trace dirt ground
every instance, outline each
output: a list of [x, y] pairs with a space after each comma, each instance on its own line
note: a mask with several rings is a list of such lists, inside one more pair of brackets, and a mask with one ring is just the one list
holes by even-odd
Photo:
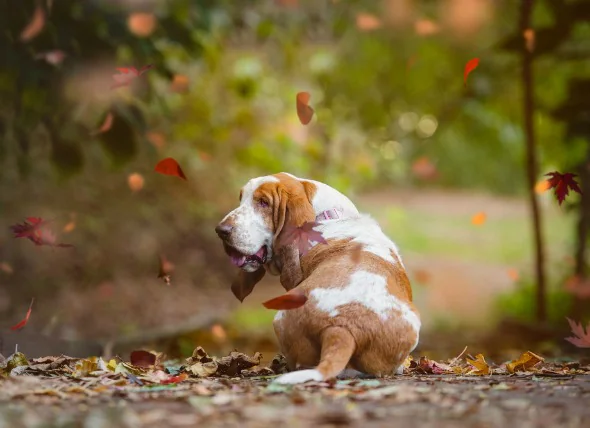
[[504, 376], [404, 375], [389, 379], [339, 380], [333, 383], [309, 383], [293, 387], [277, 387], [265, 379], [216, 379], [190, 380], [177, 385], [155, 386], [150, 390], [136, 385], [115, 387], [104, 393], [95, 393], [81, 382], [73, 384], [64, 380], [24, 376], [11, 378], [0, 384], [0, 428], [59, 427], [176, 427], [193, 426], [222, 427], [273, 427], [279, 425], [295, 427], [340, 426], [365, 427], [563, 427], [573, 428], [590, 426], [590, 375], [548, 377], [528, 374], [516, 376]]

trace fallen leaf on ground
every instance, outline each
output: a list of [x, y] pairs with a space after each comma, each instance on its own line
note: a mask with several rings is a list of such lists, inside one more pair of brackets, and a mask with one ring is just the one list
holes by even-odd
[[518, 359], [510, 362], [506, 364], [506, 368], [509, 373], [514, 373], [518, 371], [528, 371], [534, 367], [537, 363], [544, 362], [544, 358], [541, 357], [529, 351], [527, 351], [521, 355]]
[[90, 136], [95, 136], [108, 131], [111, 129], [114, 119], [114, 115], [110, 112], [108, 112], [102, 124], [98, 130], [91, 132]]
[[187, 379], [188, 379], [188, 374], [184, 373], [182, 373], [182, 374], [174, 376], [172, 376], [167, 379], [160, 381], [161, 384], [172, 384], [179, 383]]
[[590, 348], [590, 322], [586, 327], [586, 331], [584, 331], [583, 325], [574, 321], [567, 317], [567, 320], [573, 333], [575, 337], [568, 337], [564, 339], [578, 347], [583, 348]]
[[418, 368], [422, 370], [424, 373], [431, 374], [442, 374], [452, 372], [452, 368], [446, 364], [434, 361], [429, 359], [425, 357], [421, 357], [418, 363]]
[[186, 360], [188, 365], [185, 370], [190, 373], [198, 377], [220, 376], [221, 375], [233, 376], [240, 375], [242, 370], [250, 369], [260, 364], [262, 358], [261, 354], [257, 352], [253, 357], [247, 355], [236, 351], [231, 352], [228, 356], [219, 358], [213, 357], [209, 357], [202, 347], [198, 346], [193, 352], [193, 355]]
[[464, 86], [466, 86], [467, 79], [469, 74], [474, 70], [476, 69], [479, 63], [479, 58], [473, 58], [466, 63], [464, 70]]
[[304, 294], [295, 289], [285, 294], [269, 300], [263, 303], [263, 306], [268, 309], [281, 310], [286, 310], [295, 309], [300, 307], [304, 305], [308, 299]]
[[310, 94], [307, 92], [299, 92], [296, 96], [296, 104], [297, 114], [300, 121], [303, 125], [307, 125], [311, 120], [314, 114], [314, 109], [308, 105], [310, 98]]
[[281, 245], [288, 245], [294, 242], [297, 243], [300, 256], [304, 256], [309, 250], [313, 246], [312, 242], [324, 244], [328, 244], [320, 231], [315, 230], [315, 227], [319, 226], [319, 223], [315, 222], [304, 222], [301, 226], [285, 225], [282, 233], [279, 239]]
[[468, 374], [483, 375], [490, 375], [490, 370], [489, 366], [485, 360], [483, 354], [477, 354], [474, 359], [466, 358], [467, 363], [474, 367], [473, 369], [468, 372]]
[[20, 40], [23, 42], [27, 42], [31, 40], [37, 36], [44, 28], [46, 20], [45, 12], [39, 4], [35, 9], [34, 13], [31, 20], [23, 30], [20, 35]]
[[138, 70], [134, 67], [127, 67], [117, 68], [119, 73], [112, 76], [115, 83], [111, 85], [111, 89], [119, 88], [120, 87], [129, 86], [132, 81], [154, 67], [152, 64], [144, 66]]
[[483, 212], [479, 212], [472, 216], [472, 217], [471, 221], [473, 225], [478, 225], [476, 226], [483, 225], [486, 221], [487, 217], [485, 213]]
[[136, 350], [131, 352], [130, 357], [130, 363], [134, 366], [138, 367], [147, 368], [155, 365], [156, 361], [156, 355], [150, 352], [143, 350]]
[[575, 179], [577, 176], [577, 174], [569, 173], [562, 174], [556, 171], [544, 175], [550, 176], [549, 183], [549, 188], [555, 188], [555, 195], [558, 201], [560, 206], [569, 194], [570, 189], [571, 190], [582, 195], [582, 191], [579, 186]]
[[30, 305], [26, 314], [25, 318], [22, 320], [17, 324], [11, 327], [9, 328], [14, 331], [22, 329], [27, 323], [31, 315], [32, 307], [34, 302], [34, 298], [32, 298]]
[[165, 158], [159, 162], [155, 167], [155, 171], [161, 174], [175, 176], [187, 180], [185, 175], [180, 166], [176, 160], [172, 158]]

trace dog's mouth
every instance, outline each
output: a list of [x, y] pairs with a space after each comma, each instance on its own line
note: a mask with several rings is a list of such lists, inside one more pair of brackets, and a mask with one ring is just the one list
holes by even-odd
[[249, 255], [242, 253], [236, 249], [225, 243], [224, 244], [224, 248], [226, 252], [230, 257], [232, 264], [240, 268], [242, 268], [248, 265], [256, 265], [260, 266], [266, 263], [268, 251], [266, 245], [264, 245], [254, 254]]

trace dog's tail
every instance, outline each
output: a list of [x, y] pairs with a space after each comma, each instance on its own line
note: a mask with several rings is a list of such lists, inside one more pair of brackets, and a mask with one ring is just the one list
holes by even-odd
[[276, 382], [288, 384], [303, 383], [311, 380], [318, 381], [326, 380], [337, 376], [341, 371], [345, 369], [356, 349], [356, 343], [351, 333], [345, 327], [333, 326], [325, 329], [322, 334], [321, 339], [321, 356], [319, 365], [314, 369], [297, 371], [286, 374], [276, 379]]

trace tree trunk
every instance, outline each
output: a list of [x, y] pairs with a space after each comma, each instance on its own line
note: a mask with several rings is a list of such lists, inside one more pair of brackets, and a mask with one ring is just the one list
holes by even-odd
[[530, 24], [534, 0], [521, 0], [519, 31], [522, 36], [522, 67], [523, 103], [524, 125], [526, 144], [527, 189], [533, 222], [535, 254], [536, 292], [536, 320], [540, 323], [545, 323], [547, 318], [546, 301], [546, 287], [544, 267], [544, 249], [541, 222], [541, 214], [534, 189], [538, 174], [537, 169], [537, 158], [533, 120], [534, 108], [532, 54], [525, 46], [524, 34], [527, 29], [531, 28]]

